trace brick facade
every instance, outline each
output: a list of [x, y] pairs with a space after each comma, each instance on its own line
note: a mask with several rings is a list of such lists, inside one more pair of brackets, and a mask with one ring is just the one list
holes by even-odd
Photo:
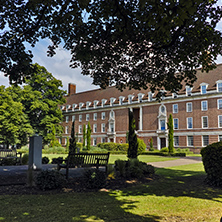
[[[143, 139], [149, 149], [149, 141], [152, 136], [154, 147], [158, 149], [168, 145], [168, 136], [167, 123], [170, 112], [174, 120], [174, 125], [175, 147], [183, 148], [188, 147], [196, 152], [202, 147], [209, 143], [217, 142], [222, 139], [222, 65], [218, 65], [216, 69], [207, 73], [203, 73], [197, 69], [197, 80], [191, 88], [191, 96], [185, 86], [175, 95], [168, 92], [161, 102], [156, 101], [156, 92], [152, 93], [149, 90], [127, 90], [119, 91], [114, 87], [110, 87], [104, 90], [100, 89], [77, 93], [75, 91], [75, 86], [69, 85], [70, 92], [66, 98], [67, 103], [61, 106], [64, 116], [64, 121], [62, 124], [64, 128], [64, 132], [61, 143], [65, 145], [67, 137], [69, 137], [71, 132], [71, 125], [74, 117], [75, 119], [75, 129], [79, 139], [82, 143], [83, 125], [87, 125], [90, 121], [92, 132], [91, 144], [96, 146], [96, 143], [113, 141], [119, 143], [126, 143], [126, 133], [128, 130], [128, 108], [133, 111], [136, 122], [137, 133], [138, 137]], [[206, 93], [201, 86], [206, 86]], [[150, 96], [152, 94], [152, 99]]]

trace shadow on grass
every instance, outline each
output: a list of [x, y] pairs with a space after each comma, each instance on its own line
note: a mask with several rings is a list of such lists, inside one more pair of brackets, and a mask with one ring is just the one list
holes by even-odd
[[[208, 186], [205, 182], [206, 174], [201, 171], [197, 171], [181, 170], [169, 168], [156, 168], [156, 174], [159, 175], [159, 178], [146, 185], [139, 186], [141, 187], [136, 189], [138, 190], [132, 189], [128, 189], [123, 191], [122, 195], [151, 195], [162, 196], [171, 197], [169, 196], [175, 197], [179, 197], [184, 196], [188, 197], [204, 199], [211, 200], [222, 203], [222, 193], [222, 189], [212, 187]], [[219, 197], [221, 200], [218, 200]]]

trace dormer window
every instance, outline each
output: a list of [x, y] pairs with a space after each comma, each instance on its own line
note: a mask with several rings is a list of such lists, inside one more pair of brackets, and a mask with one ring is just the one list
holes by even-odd
[[134, 96], [130, 95], [128, 97], [128, 103], [131, 104], [132, 102], [133, 97]]
[[91, 102], [87, 101], [86, 104], [86, 109], [89, 109], [89, 107], [91, 104]]
[[217, 83], [217, 92], [222, 92], [222, 80], [219, 80], [215, 83]]
[[114, 97], [110, 98], [110, 106], [113, 106], [114, 102], [115, 102], [116, 98], [112, 98]]
[[153, 96], [152, 92], [149, 92], [148, 95], [148, 101], [152, 101], [153, 100]]
[[119, 98], [119, 105], [122, 105], [123, 103], [123, 101], [125, 97], [121, 96]]
[[177, 93], [172, 93], [172, 98], [177, 98], [178, 97]]
[[81, 110], [84, 104], [85, 103], [79, 103], [79, 110]]
[[74, 111], [77, 106], [77, 104], [73, 104], [72, 107], [72, 111]]
[[186, 86], [186, 96], [191, 96], [192, 94], [192, 88], [190, 86]]
[[200, 84], [201, 90], [201, 94], [206, 94], [207, 93], [207, 89], [208, 85], [207, 83], [202, 83]]
[[140, 102], [141, 103], [144, 96], [144, 94], [140, 93], [138, 95], [138, 102]]
[[106, 102], [108, 101], [106, 99], [102, 99], [102, 107], [104, 107]]
[[97, 106], [99, 102], [100, 101], [96, 100], [92, 103], [94, 104], [94, 108], [97, 108]]
[[66, 110], [67, 112], [70, 107], [70, 105], [66, 105]]
[[60, 109], [63, 110], [64, 106], [60, 106]]

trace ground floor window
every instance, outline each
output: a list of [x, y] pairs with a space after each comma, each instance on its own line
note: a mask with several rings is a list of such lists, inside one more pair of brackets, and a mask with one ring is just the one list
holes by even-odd
[[101, 140], [102, 143], [105, 143], [106, 142], [106, 138], [104, 137], [102, 137]]
[[202, 142], [203, 146], [207, 146], [209, 143], [209, 136], [208, 135], [204, 135], [202, 138]]
[[179, 136], [174, 136], [174, 146], [179, 146]]
[[97, 144], [97, 138], [94, 138], [93, 141], [93, 146], [96, 146]]
[[188, 136], [187, 139], [187, 145], [189, 146], [193, 146], [193, 136]]
[[222, 135], [219, 135], [219, 141], [222, 142]]

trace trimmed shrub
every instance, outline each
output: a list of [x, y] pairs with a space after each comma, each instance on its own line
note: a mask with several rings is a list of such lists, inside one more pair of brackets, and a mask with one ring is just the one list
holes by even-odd
[[62, 187], [62, 186], [65, 182], [65, 180], [64, 175], [57, 171], [51, 170], [44, 170], [46, 171], [42, 171], [38, 174], [37, 175], [35, 181], [37, 187], [42, 190], [49, 190], [58, 188]]
[[129, 146], [127, 143], [122, 143], [122, 144], [120, 143], [109, 142], [105, 143], [98, 143], [97, 146], [98, 147], [105, 150], [110, 151], [127, 151]]
[[146, 151], [146, 145], [142, 139], [137, 138], [138, 145], [137, 154], [138, 155], [139, 155]]
[[97, 169], [90, 169], [85, 171], [83, 176], [84, 184], [87, 188], [93, 189], [96, 188], [96, 189], [101, 188], [106, 184], [106, 173], [101, 171]]
[[29, 154], [25, 153], [26, 154], [23, 154], [22, 159], [21, 163], [22, 161], [22, 165], [27, 165], [28, 163]]
[[45, 156], [45, 157], [42, 158], [42, 164], [48, 164], [49, 162], [49, 158]]
[[164, 147], [162, 148], [161, 148], [160, 152], [164, 152], [168, 153], [169, 151], [168, 147]]
[[52, 162], [50, 163], [55, 164], [62, 164], [63, 160], [63, 157], [60, 157], [56, 158], [52, 158]]
[[7, 166], [16, 165], [17, 161], [15, 158], [7, 158], [9, 159], [4, 159], [0, 160], [0, 165], [3, 166]]
[[80, 151], [82, 151], [83, 147], [83, 143], [79, 142], [78, 143], [77, 141], [76, 146], [79, 150]]
[[207, 181], [210, 185], [217, 186], [222, 186], [222, 142], [218, 142], [209, 145], [205, 147], [201, 150], [202, 159], [205, 170], [207, 174]]

